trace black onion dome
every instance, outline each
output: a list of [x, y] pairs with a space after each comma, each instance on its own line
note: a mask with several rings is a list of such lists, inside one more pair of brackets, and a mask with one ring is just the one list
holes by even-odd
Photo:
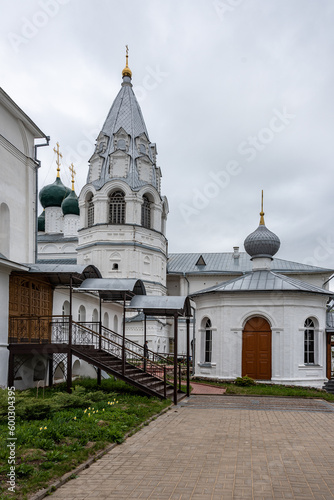
[[42, 188], [39, 194], [39, 198], [43, 208], [52, 207], [60, 207], [64, 199], [71, 193], [71, 189], [65, 187], [58, 176], [54, 183], [46, 186]]
[[79, 205], [78, 200], [78, 198], [75, 192], [76, 191], [71, 191], [71, 192], [63, 201], [61, 205], [62, 210], [64, 215], [72, 214], [73, 215], [80, 215]]
[[266, 228], [265, 224], [260, 224], [258, 228], [253, 232], [247, 236], [244, 242], [244, 247], [247, 253], [252, 257], [268, 257], [272, 258], [276, 254], [280, 247], [280, 241], [277, 235]]

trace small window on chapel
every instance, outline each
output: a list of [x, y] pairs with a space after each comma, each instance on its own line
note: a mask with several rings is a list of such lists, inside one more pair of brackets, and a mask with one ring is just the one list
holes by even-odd
[[118, 263], [114, 263], [112, 267], [112, 270], [118, 270]]
[[205, 326], [205, 362], [207, 363], [211, 363], [212, 357], [212, 327], [210, 319], [207, 319]]
[[304, 364], [311, 365], [315, 364], [315, 327], [314, 322], [311, 318], [307, 318], [304, 324], [305, 331], [304, 329]]

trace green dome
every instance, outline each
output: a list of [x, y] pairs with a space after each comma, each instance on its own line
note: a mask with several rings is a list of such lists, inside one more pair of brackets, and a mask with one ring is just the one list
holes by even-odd
[[78, 201], [78, 198], [75, 192], [76, 191], [71, 191], [71, 192], [63, 201], [61, 205], [62, 210], [64, 215], [70, 215], [68, 214], [79, 215], [80, 213]]
[[52, 207], [60, 207], [64, 199], [71, 193], [70, 189], [64, 186], [59, 177], [57, 177], [54, 183], [43, 187], [39, 194], [39, 198], [43, 208]]
[[43, 209], [43, 211], [38, 218], [38, 231], [46, 232], [45, 231], [45, 212]]

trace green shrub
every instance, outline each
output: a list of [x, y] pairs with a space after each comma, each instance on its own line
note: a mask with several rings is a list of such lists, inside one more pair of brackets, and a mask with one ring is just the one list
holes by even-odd
[[241, 377], [237, 377], [235, 381], [235, 385], [246, 387], [244, 386], [252, 386], [256, 385], [256, 382], [250, 377], [246, 375], [247, 376]]
[[41, 420], [49, 417], [51, 413], [51, 405], [49, 401], [41, 400], [25, 400], [27, 401], [22, 400], [16, 407], [16, 415], [24, 420]]
[[25, 463], [23, 463], [16, 467], [16, 473], [18, 477], [27, 477], [33, 474], [34, 470], [35, 470], [33, 466], [29, 464]]

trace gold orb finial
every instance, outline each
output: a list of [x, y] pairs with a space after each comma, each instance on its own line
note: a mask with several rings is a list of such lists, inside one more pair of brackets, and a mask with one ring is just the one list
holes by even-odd
[[261, 204], [260, 221], [259, 225], [265, 225], [264, 217], [263, 206], [263, 191], [262, 189]]
[[132, 77], [132, 73], [129, 67], [128, 66], [128, 45], [126, 45], [126, 65], [122, 72], [122, 77], [126, 77], [127, 76], [131, 78]]

